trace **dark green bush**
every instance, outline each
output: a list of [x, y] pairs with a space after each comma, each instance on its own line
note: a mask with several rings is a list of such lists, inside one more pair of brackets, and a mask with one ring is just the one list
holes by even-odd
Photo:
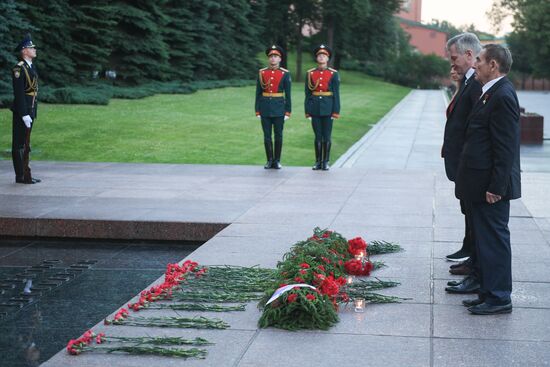
[[[256, 84], [254, 80], [231, 79], [233, 80], [219, 80], [197, 81], [189, 83], [184, 83], [179, 81], [165, 82], [153, 82], [133, 87], [115, 86], [102, 82], [95, 84], [75, 86], [69, 86], [61, 88], [51, 88], [46, 86], [40, 88], [39, 97], [39, 102], [66, 104], [83, 104], [104, 105], [108, 104], [111, 98], [132, 99], [138, 99], [158, 94], [189, 94], [201, 89], [210, 89], [228, 87], [238, 87], [252, 85]], [[0, 95], [0, 108], [7, 108], [12, 104], [13, 94]]]
[[434, 55], [425, 55], [414, 52], [401, 55], [392, 61], [381, 65], [383, 72], [383, 77], [388, 81], [413, 88], [421, 88], [426, 89], [439, 88], [441, 85], [441, 78], [447, 77], [449, 72], [449, 62], [441, 57]]

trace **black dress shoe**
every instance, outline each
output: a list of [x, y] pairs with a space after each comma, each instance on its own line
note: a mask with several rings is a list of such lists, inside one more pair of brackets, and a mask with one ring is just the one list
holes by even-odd
[[270, 160], [268, 160], [264, 166], [264, 169], [271, 169], [273, 164], [274, 163]]
[[273, 160], [272, 168], [275, 169], [281, 169], [282, 167], [282, 166], [279, 161], [275, 160], [274, 162]]
[[471, 253], [462, 249], [460, 249], [460, 250], [452, 254], [446, 256], [446, 259], [449, 261], [453, 261], [458, 262], [466, 260], [467, 258], [471, 256]]
[[465, 307], [470, 307], [478, 305], [484, 303], [484, 300], [483, 300], [479, 298], [477, 298], [473, 299], [463, 300], [462, 303]]
[[34, 183], [40, 183], [41, 181], [41, 179], [36, 178], [32, 178], [32, 181], [34, 181]]
[[16, 183], [27, 184], [34, 184], [38, 182], [32, 179], [28, 180], [24, 179], [16, 179]]
[[476, 293], [480, 290], [480, 285], [476, 278], [470, 277], [466, 277], [459, 285], [446, 287], [445, 290], [450, 293], [461, 294]]
[[457, 281], [448, 281], [447, 284], [449, 286], [457, 286], [461, 284], [466, 278], [461, 279], [463, 280]]
[[492, 305], [485, 302], [468, 308], [468, 311], [476, 315], [493, 315], [498, 314], [511, 313], [513, 308], [511, 301], [507, 304], [501, 305]]
[[449, 269], [449, 272], [454, 275], [466, 275], [466, 276], [471, 274], [473, 270], [471, 267], [465, 264], [454, 268]]
[[472, 266], [473, 264], [473, 262], [470, 257], [468, 259], [458, 263], [450, 265], [450, 269], [452, 269], [463, 266], [463, 265]]

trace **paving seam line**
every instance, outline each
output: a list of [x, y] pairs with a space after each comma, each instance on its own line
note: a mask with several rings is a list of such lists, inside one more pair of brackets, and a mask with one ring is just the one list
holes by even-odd
[[399, 111], [412, 95], [415, 90], [411, 90], [406, 96], [385, 115], [358, 141], [349, 148], [332, 166], [335, 168], [347, 168], [352, 167], [355, 162], [368, 145], [385, 127], [387, 123], [395, 113]]

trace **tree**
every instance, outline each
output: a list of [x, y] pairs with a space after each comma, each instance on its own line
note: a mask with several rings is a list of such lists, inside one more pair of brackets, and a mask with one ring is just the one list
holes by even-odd
[[[290, 35], [290, 31], [294, 26], [290, 15], [292, 12], [292, 0], [265, 0], [264, 6], [269, 12], [269, 17], [257, 18], [253, 21], [260, 26], [262, 30], [260, 37], [262, 44], [264, 45], [264, 49], [273, 44], [280, 45], [288, 54], [290, 46], [293, 46], [292, 39]], [[287, 68], [286, 58], [282, 59], [281, 66]]]
[[12, 99], [11, 71], [12, 67], [17, 63], [17, 56], [14, 50], [15, 48], [23, 38], [26, 32], [30, 30], [30, 24], [24, 15], [25, 6], [13, 0], [0, 1], [0, 38], [1, 42], [0, 53], [0, 70], [3, 70], [0, 74], [0, 107], [8, 103]]
[[195, 48], [192, 59], [193, 75], [196, 80], [230, 79], [235, 78], [251, 79], [254, 74], [250, 72], [257, 67], [256, 54], [264, 48], [263, 43], [260, 38], [261, 30], [261, 25], [264, 21], [264, 1], [235, 0], [230, 2], [224, 2], [204, 0], [192, 0], [187, 2], [187, 9], [192, 13], [192, 40], [190, 46]]
[[530, 42], [524, 39], [525, 33], [523, 32], [513, 32], [506, 37], [506, 41], [513, 55], [513, 71], [518, 73], [521, 78], [522, 89], [525, 89], [526, 78], [534, 72], [533, 66], [531, 62], [531, 56], [536, 52], [531, 47]]
[[341, 60], [344, 52], [348, 51], [355, 46], [357, 36], [354, 32], [354, 25], [369, 17], [370, 13], [372, 9], [370, 0], [323, 0], [323, 18], [322, 22], [323, 26], [323, 32], [329, 46], [333, 51], [333, 56], [331, 61], [336, 68], [340, 68]]
[[110, 65], [117, 73], [117, 83], [134, 85], [149, 81], [162, 81], [168, 78], [169, 59], [168, 46], [162, 36], [162, 30], [168, 20], [161, 9], [164, 1], [131, 0], [121, 0], [116, 3], [116, 11], [119, 16], [113, 40], [113, 47], [110, 58]]
[[364, 62], [383, 62], [391, 57], [394, 52], [399, 49], [399, 36], [401, 31], [399, 26], [394, 19], [395, 12], [400, 8], [401, 0], [388, 0], [384, 1], [372, 0], [370, 10], [365, 18], [364, 16], [351, 17], [353, 25], [351, 31], [352, 37], [350, 42], [346, 49], [350, 56]]
[[71, 57], [75, 62], [76, 76], [80, 79], [89, 79], [93, 76], [95, 72], [100, 73], [109, 68], [109, 62], [115, 36], [115, 29], [119, 16], [116, 6], [111, 5], [111, 2], [106, 0], [68, 0], [74, 15], [70, 22], [70, 33], [73, 46]]
[[295, 0], [290, 5], [290, 11], [291, 27], [289, 31], [292, 38], [291, 38], [296, 50], [296, 70], [295, 81], [302, 81], [302, 57], [304, 36], [303, 31], [306, 25], [313, 29], [320, 29], [321, 26], [322, 12], [321, 2], [317, 0]]
[[167, 22], [163, 30], [163, 36], [169, 47], [168, 51], [169, 57], [168, 61], [170, 66], [170, 75], [178, 80], [187, 81], [192, 79], [193, 75], [193, 65], [197, 55], [196, 47], [192, 47], [193, 43], [194, 24], [197, 20], [190, 8], [186, 6], [189, 0], [169, 0], [164, 6], [164, 10], [167, 15]]
[[37, 46], [38, 50], [37, 55], [37, 61], [40, 78], [45, 84], [56, 86], [63, 86], [74, 81], [75, 71], [75, 63], [73, 58], [71, 57], [73, 46], [69, 31], [70, 27], [70, 21], [73, 15], [72, 11], [67, 0], [53, 0], [49, 1], [31, 0], [25, 0], [27, 7], [25, 14], [36, 30], [32, 35], [33, 41]]
[[[550, 2], [547, 0], [494, 0], [493, 4], [493, 8], [503, 8], [508, 10], [513, 16], [513, 21], [514, 33], [520, 37], [527, 44], [530, 51], [529, 58], [534, 67], [534, 74], [543, 77], [550, 77]], [[493, 19], [497, 24], [500, 19], [507, 14], [505, 11], [500, 11]]]
[[430, 25], [438, 28], [442, 31], [447, 33], [449, 39], [461, 33], [464, 33], [462, 29], [458, 28], [451, 23], [445, 20], [432, 19], [432, 20]]

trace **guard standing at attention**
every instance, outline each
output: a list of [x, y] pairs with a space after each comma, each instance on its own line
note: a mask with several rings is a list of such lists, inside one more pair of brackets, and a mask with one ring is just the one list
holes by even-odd
[[36, 48], [32, 41], [31, 37], [28, 33], [21, 43], [15, 49], [19, 54], [21, 61], [16, 64], [12, 70], [12, 77], [14, 97], [12, 108], [13, 115], [12, 126], [12, 159], [15, 172], [15, 183], [34, 184], [42, 181], [32, 177], [29, 164], [30, 142], [30, 137], [32, 128], [37, 115], [38, 74], [32, 60], [36, 57]]
[[[283, 132], [284, 122], [291, 116], [291, 76], [289, 71], [281, 67], [280, 64], [284, 53], [281, 47], [274, 45], [266, 50], [269, 66], [259, 70], [256, 93], [255, 106], [256, 116], [261, 119], [267, 162], [263, 168], [267, 169], [273, 168], [278, 170], [282, 167], [280, 163], [283, 140]], [[272, 134], [272, 130], [274, 131], [275, 141], [275, 148], [273, 151]]]
[[331, 136], [333, 119], [339, 118], [340, 108], [340, 100], [339, 91], [340, 79], [337, 70], [328, 67], [328, 62], [333, 52], [325, 45], [321, 45], [314, 50], [315, 57], [318, 67], [308, 70], [305, 85], [305, 110], [306, 118], [310, 119], [315, 136], [314, 146], [315, 148], [315, 165], [311, 168], [314, 170], [329, 170], [329, 166], [331, 145]]

